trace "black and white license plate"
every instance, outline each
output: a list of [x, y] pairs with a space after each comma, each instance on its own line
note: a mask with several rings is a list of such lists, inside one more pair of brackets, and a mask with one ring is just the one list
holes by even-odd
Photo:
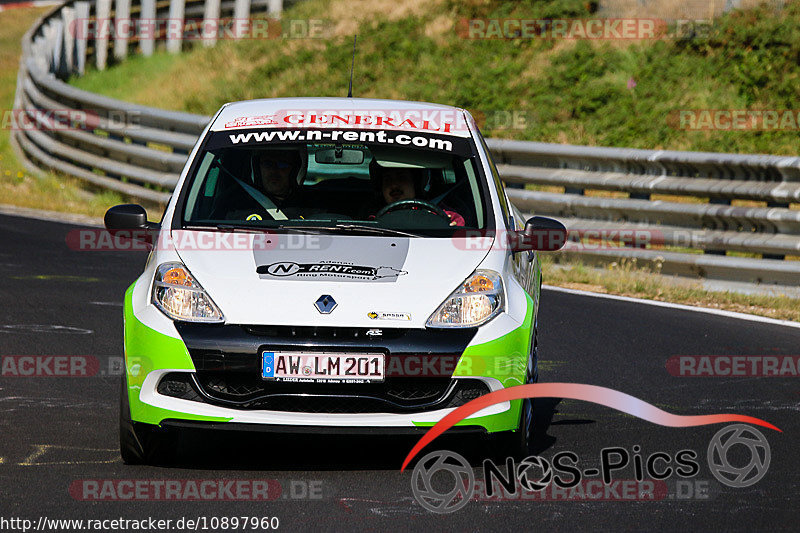
[[279, 381], [323, 382], [340, 383], [382, 382], [385, 377], [385, 354], [359, 354], [303, 352], [274, 352], [264, 351], [262, 355], [262, 378], [266, 380]]

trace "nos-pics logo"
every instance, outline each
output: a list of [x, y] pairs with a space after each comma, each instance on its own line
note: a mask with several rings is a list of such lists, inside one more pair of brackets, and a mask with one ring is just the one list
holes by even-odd
[[[448, 450], [438, 450], [425, 455], [415, 466], [412, 475], [412, 491], [418, 503], [431, 512], [444, 514], [454, 512], [464, 507], [474, 495], [476, 486], [473, 468], [465, 458], [459, 454]], [[743, 424], [734, 424], [721, 429], [712, 438], [707, 449], [707, 462], [712, 473], [719, 482], [732, 488], [742, 488], [750, 486], [762, 479], [768, 470], [771, 458], [770, 447], [764, 435], [753, 427]], [[520, 487], [529, 491], [542, 491], [550, 485], [554, 478], [553, 468], [548, 460], [538, 456], [531, 456], [517, 463], [513, 471]], [[742, 466], [732, 464], [729, 454], [734, 447], [749, 450], [750, 458], [748, 463]]]

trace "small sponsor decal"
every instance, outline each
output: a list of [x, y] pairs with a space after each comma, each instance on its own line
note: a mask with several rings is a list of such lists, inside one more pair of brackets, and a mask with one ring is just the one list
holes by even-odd
[[236, 118], [232, 121], [224, 123], [226, 129], [232, 128], [251, 127], [257, 126], [278, 125], [277, 115], [263, 115], [259, 116], [244, 116]]
[[411, 313], [395, 312], [377, 312], [373, 311], [366, 314], [370, 319], [377, 320], [388, 320], [411, 321]]

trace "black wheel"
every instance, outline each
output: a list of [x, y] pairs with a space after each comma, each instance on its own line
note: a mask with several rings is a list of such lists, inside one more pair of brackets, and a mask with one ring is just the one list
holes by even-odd
[[160, 464], [168, 462], [172, 459], [175, 448], [172, 436], [160, 427], [131, 422], [129, 400], [125, 376], [122, 377], [120, 391], [119, 439], [120, 445], [120, 452], [123, 462], [129, 465], [152, 464]]
[[[503, 458], [511, 456], [517, 459], [523, 459], [529, 456], [533, 440], [534, 420], [534, 399], [526, 398], [522, 400], [519, 425], [517, 431], [509, 431], [497, 436], [497, 450]], [[535, 323], [531, 343], [531, 348], [526, 373], [525, 384], [538, 383], [538, 328]]]

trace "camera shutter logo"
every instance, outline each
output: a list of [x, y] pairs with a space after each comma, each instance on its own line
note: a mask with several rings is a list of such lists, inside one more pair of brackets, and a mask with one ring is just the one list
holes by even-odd
[[[736, 488], [741, 488], [751, 486], [763, 478], [769, 468], [771, 457], [770, 446], [765, 436], [753, 427], [743, 424], [734, 424], [726, 427], [717, 432], [710, 441], [707, 454], [707, 458], [710, 470], [717, 480], [725, 485]], [[736, 446], [749, 448], [750, 459], [747, 465], [742, 467], [731, 465], [728, 455], [731, 449]]]
[[[432, 512], [443, 514], [454, 512], [464, 507], [472, 497], [475, 487], [475, 480], [473, 470], [465, 458], [454, 452], [443, 450], [438, 450], [428, 454], [419, 461], [413, 470], [412, 481], [412, 491], [417, 501], [426, 509]], [[445, 472], [448, 479], [444, 480], [441, 475], [437, 479], [444, 482], [434, 487], [434, 476], [441, 472]], [[442, 492], [436, 489], [442, 485], [446, 485], [446, 489]]]
[[[518, 481], [523, 488], [529, 491], [541, 491], [549, 486], [553, 478], [553, 471], [549, 462], [544, 458], [537, 456], [531, 456], [518, 463], [516, 470]], [[542, 474], [539, 478], [534, 477], [537, 470], [541, 470]]]

